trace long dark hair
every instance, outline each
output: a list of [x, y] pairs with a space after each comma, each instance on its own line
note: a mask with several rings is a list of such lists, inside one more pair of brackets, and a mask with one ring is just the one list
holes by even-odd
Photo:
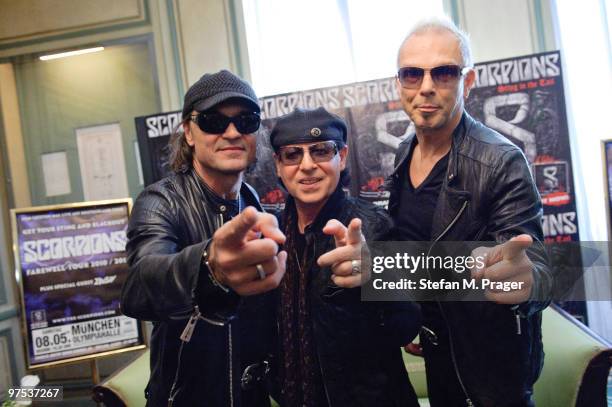
[[187, 143], [183, 126], [188, 124], [190, 120], [190, 117], [186, 117], [178, 124], [171, 136], [167, 148], [167, 162], [172, 171], [177, 172], [187, 172], [193, 165], [193, 152], [194, 148]]

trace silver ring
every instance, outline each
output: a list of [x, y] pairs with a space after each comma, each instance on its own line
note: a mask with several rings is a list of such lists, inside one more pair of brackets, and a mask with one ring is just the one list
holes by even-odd
[[266, 275], [263, 266], [260, 264], [256, 264], [256, 267], [255, 265], [258, 275], [259, 279], [262, 280], [266, 278]]
[[351, 275], [356, 275], [361, 273], [361, 261], [357, 260], [352, 260], [351, 263]]

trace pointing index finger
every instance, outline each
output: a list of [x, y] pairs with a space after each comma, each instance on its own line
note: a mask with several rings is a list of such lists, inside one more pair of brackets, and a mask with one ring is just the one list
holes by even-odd
[[228, 246], [238, 246], [242, 244], [249, 231], [254, 226], [258, 219], [260, 213], [254, 208], [249, 206], [230, 221], [217, 230], [215, 237], [217, 244]]
[[514, 237], [508, 241], [503, 244], [502, 251], [502, 255], [504, 260], [512, 260], [520, 256], [526, 249], [530, 247], [533, 242], [532, 237], [526, 234], [522, 234]]
[[362, 236], [361, 228], [362, 224], [361, 220], [359, 218], [355, 218], [351, 220], [348, 228], [347, 237], [347, 244], [357, 244], [361, 242]]
[[333, 235], [335, 241], [336, 247], [346, 246], [347, 229], [342, 223], [335, 219], [330, 219], [327, 223], [323, 229], [323, 232], [328, 235]]
[[253, 229], [259, 232], [265, 237], [274, 240], [278, 244], [284, 244], [286, 239], [284, 233], [279, 229], [278, 224], [276, 217], [270, 214], [266, 213], [260, 213], [257, 221]]

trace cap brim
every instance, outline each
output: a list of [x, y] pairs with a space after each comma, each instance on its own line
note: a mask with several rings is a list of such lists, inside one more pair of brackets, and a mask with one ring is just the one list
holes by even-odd
[[199, 112], [207, 110], [226, 100], [235, 98], [240, 99], [244, 101], [249, 105], [254, 108], [256, 112], [260, 112], [259, 102], [241, 93], [235, 92], [222, 92], [204, 100], [202, 100], [194, 104], [194, 110]]

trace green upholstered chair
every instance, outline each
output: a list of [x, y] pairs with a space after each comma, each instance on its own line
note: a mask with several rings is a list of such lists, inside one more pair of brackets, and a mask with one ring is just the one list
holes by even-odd
[[543, 312], [543, 337], [545, 356], [545, 361], [543, 371], [534, 388], [534, 395], [536, 406], [550, 406], [607, 407], [606, 387], [612, 361], [612, 345], [558, 307], [553, 305]]
[[[612, 349], [610, 343], [599, 337], [583, 325], [553, 305], [543, 312], [543, 334], [545, 354], [544, 369], [533, 390], [537, 407], [607, 407], [606, 386], [612, 360]], [[149, 375], [149, 353], [146, 351], [125, 367], [94, 388], [94, 400], [101, 402], [110, 407], [121, 406], [136, 407], [145, 406], [144, 391]], [[422, 358], [404, 353], [404, 359], [413, 385], [423, 407], [428, 406], [424, 364]]]
[[148, 349], [142, 352], [124, 367], [93, 388], [93, 400], [108, 407], [144, 407], [146, 403], [144, 391], [150, 374], [149, 353]]
[[407, 353], [403, 351], [404, 362], [409, 373], [410, 380], [412, 384], [416, 394], [419, 399], [419, 403], [421, 407], [429, 407], [429, 402], [427, 396], [427, 390], [424, 359]]
[[[607, 407], [606, 392], [607, 381], [612, 363], [612, 345], [553, 304], [543, 312], [543, 337], [545, 356], [544, 368], [539, 379], [535, 384], [534, 393], [535, 402], [537, 407]], [[403, 355], [412, 382], [422, 407], [428, 406], [424, 364], [422, 358], [407, 354]]]

